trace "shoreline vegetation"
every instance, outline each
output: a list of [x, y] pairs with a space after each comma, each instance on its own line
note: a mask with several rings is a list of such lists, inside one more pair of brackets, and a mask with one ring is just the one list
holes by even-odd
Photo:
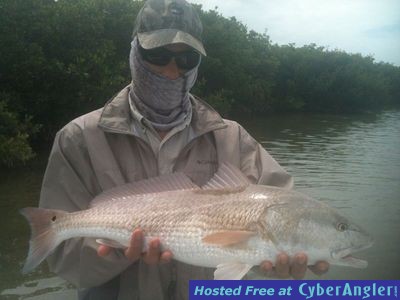
[[[0, 5], [0, 167], [12, 167], [32, 159], [38, 149], [50, 144], [57, 130], [73, 118], [100, 107], [121, 88], [129, 84], [130, 73], [128, 62], [129, 49], [135, 17], [144, 1], [115, 0], [3, 0]], [[347, 53], [338, 49], [332, 50], [314, 44], [298, 47], [294, 44], [284, 45], [273, 44], [268, 35], [248, 30], [246, 26], [234, 18], [225, 18], [216, 10], [204, 11], [200, 5], [196, 5], [204, 27], [204, 42], [207, 52], [199, 70], [198, 81], [192, 92], [207, 101], [224, 116], [244, 116], [299, 112], [306, 113], [354, 113], [400, 106], [400, 67], [382, 62], [375, 62], [374, 57]]]

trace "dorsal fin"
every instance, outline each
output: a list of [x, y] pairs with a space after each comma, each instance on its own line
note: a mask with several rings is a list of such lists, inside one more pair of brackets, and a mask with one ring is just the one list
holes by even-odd
[[174, 173], [151, 178], [115, 187], [105, 191], [94, 198], [89, 206], [92, 207], [97, 206], [103, 203], [118, 199], [124, 199], [134, 195], [155, 193], [168, 191], [181, 190], [190, 190], [199, 189], [199, 187], [190, 180], [188, 176], [183, 173]]
[[222, 163], [219, 167], [218, 171], [214, 175], [205, 185], [200, 188], [203, 190], [218, 190], [222, 189], [233, 190], [241, 190], [248, 186], [250, 182], [238, 168], [228, 163]]

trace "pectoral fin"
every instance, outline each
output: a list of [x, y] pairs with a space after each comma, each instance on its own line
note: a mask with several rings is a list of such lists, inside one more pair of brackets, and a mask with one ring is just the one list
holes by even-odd
[[217, 266], [217, 268], [214, 273], [214, 280], [239, 280], [243, 278], [248, 272], [251, 268], [252, 266], [247, 264], [239, 263], [227, 263], [225, 264], [221, 264]]
[[202, 240], [204, 243], [217, 245], [223, 247], [227, 247], [246, 243], [250, 238], [256, 234], [255, 232], [249, 231], [220, 231], [222, 232], [218, 232], [205, 236]]
[[96, 239], [96, 242], [99, 244], [114, 248], [120, 248], [124, 249], [127, 248], [127, 247], [123, 245], [116, 241], [105, 239]]

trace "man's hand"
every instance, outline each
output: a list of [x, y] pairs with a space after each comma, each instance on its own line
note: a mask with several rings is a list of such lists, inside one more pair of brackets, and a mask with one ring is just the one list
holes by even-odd
[[[265, 261], [261, 263], [260, 268], [263, 271], [270, 277], [275, 277], [284, 279], [286, 278], [303, 279], [307, 270], [307, 258], [306, 254], [302, 253], [296, 254], [291, 262], [289, 257], [286, 253], [282, 253], [277, 256], [277, 260], [275, 266], [269, 261]], [[308, 268], [316, 275], [321, 275], [327, 272], [329, 268], [329, 262], [321, 261]]]
[[[145, 263], [152, 265], [170, 262], [173, 256], [171, 251], [167, 251], [161, 252], [159, 239], [154, 239], [150, 241], [148, 252], [142, 253], [144, 238], [143, 233], [141, 229], [136, 229], [133, 233], [131, 238], [130, 245], [124, 252], [126, 257], [133, 262], [141, 258], [142, 258]], [[100, 245], [97, 251], [98, 255], [102, 257], [108, 255], [112, 250], [112, 248], [104, 245]]]

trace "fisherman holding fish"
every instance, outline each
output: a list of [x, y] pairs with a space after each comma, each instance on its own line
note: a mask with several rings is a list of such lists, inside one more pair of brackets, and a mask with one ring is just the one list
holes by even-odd
[[[75, 119], [57, 133], [44, 178], [39, 207], [74, 212], [87, 209], [96, 195], [115, 187], [149, 178], [180, 172], [185, 174], [198, 186], [205, 185], [223, 162], [234, 166], [240, 170], [252, 184], [270, 185], [290, 189], [293, 184], [291, 178], [267, 152], [236, 122], [224, 119], [204, 101], [189, 93], [195, 83], [202, 56], [207, 56], [201, 39], [202, 25], [194, 8], [184, 0], [147, 0], [137, 17], [129, 59], [132, 78], [131, 84], [123, 89], [102, 108]], [[214, 279], [214, 269], [199, 267], [173, 260], [174, 254], [168, 249], [161, 249], [162, 237], [156, 237], [149, 241], [147, 250], [143, 252], [145, 228], [135, 228], [132, 233], [130, 244], [126, 249], [117, 249], [112, 241], [102, 240], [101, 245], [93, 238], [74, 238], [65, 241], [47, 258], [51, 271], [79, 287], [79, 299], [187, 299], [189, 279]], [[274, 261], [265, 261], [257, 268], [273, 277], [282, 278], [303, 278], [307, 269], [307, 253], [297, 253], [291, 257], [281, 252]], [[310, 267], [317, 275], [327, 271], [329, 263], [322, 261]]]

